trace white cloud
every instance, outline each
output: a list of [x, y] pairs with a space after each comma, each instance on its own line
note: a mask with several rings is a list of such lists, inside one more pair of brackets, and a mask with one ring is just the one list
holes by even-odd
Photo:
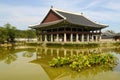
[[113, 1], [115, 2], [109, 2], [106, 4], [106, 8], [113, 10], [118, 11], [120, 12], [120, 3], [116, 1], [117, 2]]
[[120, 2], [119, 2], [112, 0], [81, 0], [50, 0], [44, 0], [46, 1], [42, 1], [46, 6], [41, 5], [42, 3], [41, 4], [40, 2], [40, 6], [31, 6], [33, 5], [26, 6], [28, 5], [22, 6], [6, 5], [0, 4], [0, 25], [3, 25], [8, 22], [12, 24], [13, 25], [17, 26], [18, 29], [27, 29], [28, 27], [28, 25], [38, 24], [45, 16], [49, 10], [49, 9], [52, 4], [55, 8], [59, 8], [65, 10], [75, 12], [79, 12], [79, 13], [83, 12], [85, 16], [86, 15], [91, 19], [98, 22], [108, 24], [112, 27], [115, 25], [117, 27], [116, 31], [118, 32], [118, 31], [120, 27], [119, 25], [120, 21], [119, 16], [120, 18]]
[[18, 29], [27, 29], [28, 27], [28, 25], [33, 24], [40, 23], [40, 22], [47, 12], [47, 11], [48, 10], [43, 7], [38, 8], [34, 7], [19, 7], [9, 6], [5, 6], [1, 5], [0, 8], [0, 13], [3, 13], [1, 14], [0, 15], [0, 25], [3, 25], [7, 23], [8, 22], [12, 24], [13, 25], [17, 26]]
[[88, 9], [96, 6], [100, 1], [101, 0], [97, 0], [93, 1], [89, 3], [88, 4], [83, 6], [82, 10]]

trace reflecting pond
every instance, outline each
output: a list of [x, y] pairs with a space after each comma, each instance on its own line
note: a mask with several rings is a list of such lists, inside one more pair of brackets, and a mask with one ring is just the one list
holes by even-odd
[[0, 80], [120, 80], [120, 60], [119, 61], [118, 65], [112, 69], [104, 69], [100, 67], [95, 67], [81, 71], [82, 72], [77, 72], [72, 70], [68, 67], [66, 66], [55, 68], [49, 66], [48, 63], [53, 57], [61, 56], [69, 56], [81, 54], [81, 53], [84, 54], [95, 53], [93, 54], [100, 53], [110, 53], [114, 55], [120, 59], [120, 53], [120, 48], [119, 47], [115, 48], [94, 48], [77, 49], [67, 48], [57, 48], [39, 47], [10, 47], [8, 48], [0, 48]]

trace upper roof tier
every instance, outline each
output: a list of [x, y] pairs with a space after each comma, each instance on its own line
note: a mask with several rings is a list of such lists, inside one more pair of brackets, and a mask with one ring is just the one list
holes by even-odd
[[48, 27], [59, 23], [63, 21], [65, 21], [69, 23], [81, 26], [93, 27], [98, 28], [103, 28], [108, 27], [108, 25], [102, 24], [97, 23], [87, 18], [82, 14], [78, 14], [74, 13], [61, 10], [53, 8], [52, 7], [46, 16], [43, 20], [39, 25], [31, 26], [29, 27], [34, 28]]

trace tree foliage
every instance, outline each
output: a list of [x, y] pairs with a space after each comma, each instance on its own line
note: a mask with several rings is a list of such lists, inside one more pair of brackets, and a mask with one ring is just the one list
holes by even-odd
[[4, 28], [0, 27], [0, 42], [2, 43], [7, 39], [6, 32]]
[[6, 34], [7, 39], [5, 40], [8, 42], [14, 42], [16, 31], [16, 27], [12, 26], [12, 25], [8, 23], [4, 25], [4, 27]]
[[16, 38], [35, 38], [36, 36], [36, 34], [34, 30], [17, 30], [16, 33]]
[[35, 31], [33, 30], [20, 30], [16, 29], [16, 27], [11, 25], [11, 24], [8, 23], [4, 25], [5, 26], [0, 27], [0, 43], [9, 42], [15, 42], [15, 38], [35, 38], [36, 36]]

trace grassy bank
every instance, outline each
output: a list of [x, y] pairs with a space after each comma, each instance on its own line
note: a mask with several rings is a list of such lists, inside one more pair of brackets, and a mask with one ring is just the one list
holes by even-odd
[[[109, 47], [120, 46], [120, 42], [88, 42], [74, 43], [61, 43], [63, 42], [59, 43], [46, 43], [42, 42], [44, 43], [38, 42], [40, 43], [36, 42], [17, 42], [13, 45], [16, 46], [41, 46], [45, 47], [43, 46], [48, 47], [56, 47], [54, 48], [58, 47], [59, 49], [59, 47], [70, 48], [90, 48], [103, 47]], [[2, 46], [3, 45], [5, 44], [0, 44], [1, 48]], [[6, 44], [4, 45], [8, 46], [10, 45]], [[13, 46], [12, 44], [11, 46]]]
[[81, 48], [90, 47], [94, 48], [95, 47], [99, 47], [99, 44], [97, 43], [63, 43], [65, 44], [59, 43], [46, 43], [46, 46], [49, 47], [59, 47], [72, 48]]

